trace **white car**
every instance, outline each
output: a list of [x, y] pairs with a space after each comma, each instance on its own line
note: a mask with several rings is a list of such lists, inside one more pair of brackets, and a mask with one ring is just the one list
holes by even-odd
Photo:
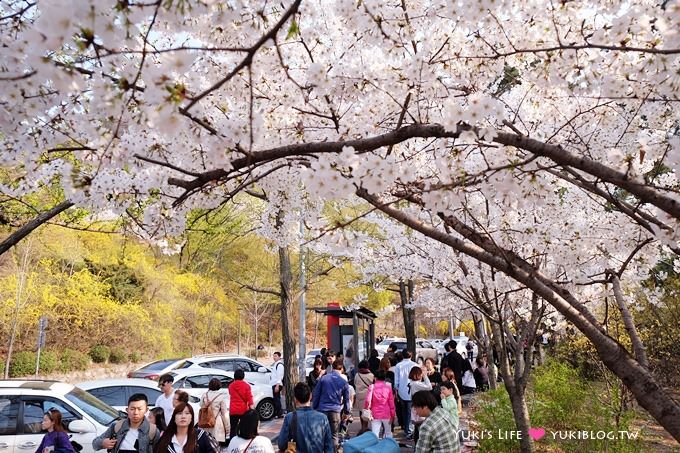
[[[229, 395], [226, 390], [233, 380], [233, 372], [231, 373], [217, 369], [207, 369], [198, 367], [174, 370], [170, 372], [174, 379], [173, 388], [185, 390], [190, 396], [194, 396], [200, 399], [208, 390], [209, 381], [214, 377], [220, 378], [222, 390], [226, 392], [228, 399]], [[274, 400], [271, 386], [249, 382], [247, 378], [245, 379], [251, 386], [253, 396], [253, 400], [261, 420], [265, 421], [274, 418]]]
[[[115, 409], [125, 412], [127, 406], [127, 402], [130, 396], [137, 393], [141, 393], [147, 396], [149, 408], [153, 408], [158, 397], [161, 393], [157, 382], [146, 379], [103, 379], [84, 382], [75, 385], [103, 401]], [[200, 398], [189, 395], [189, 402], [197, 416], [200, 407]]]
[[62, 419], [71, 440], [83, 446], [82, 453], [93, 453], [92, 440], [104, 432], [110, 424], [125, 415], [81, 389], [70, 384], [55, 381], [33, 380], [1, 380], [0, 385], [0, 453], [33, 453], [38, 447], [46, 433], [42, 428], [41, 424], [45, 412], [53, 408], [58, 409], [62, 415]]
[[249, 382], [267, 385], [270, 384], [271, 369], [256, 361], [244, 356], [225, 354], [207, 354], [196, 356], [186, 359], [175, 367], [175, 370], [193, 368], [209, 368], [218, 369], [227, 372], [233, 379], [233, 372], [239, 369], [243, 370], [245, 374], [245, 380]]
[[375, 349], [377, 350], [380, 357], [383, 357], [387, 350], [390, 344], [394, 342], [407, 342], [406, 338], [390, 337], [384, 339], [379, 343], [377, 344]]

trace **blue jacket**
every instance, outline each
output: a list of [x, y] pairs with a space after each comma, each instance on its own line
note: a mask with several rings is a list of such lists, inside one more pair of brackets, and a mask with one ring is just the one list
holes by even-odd
[[338, 371], [335, 370], [321, 377], [314, 389], [312, 398], [313, 408], [318, 411], [327, 412], [336, 412], [340, 413], [344, 406], [345, 412], [349, 413], [350, 409], [349, 402], [350, 398], [349, 385], [346, 380], [342, 377]]
[[298, 453], [334, 453], [335, 451], [329, 423], [327, 417], [323, 414], [314, 410], [310, 407], [300, 407], [293, 413], [286, 414], [278, 439], [278, 446], [280, 451], [285, 451], [288, 442], [291, 438], [290, 431], [293, 415], [297, 414], [297, 425], [296, 434], [292, 440], [296, 440], [296, 449]]

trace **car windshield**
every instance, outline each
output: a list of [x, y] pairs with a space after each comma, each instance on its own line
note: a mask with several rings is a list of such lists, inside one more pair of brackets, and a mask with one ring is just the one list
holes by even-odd
[[75, 387], [64, 396], [71, 402], [103, 426], [107, 426], [112, 423], [115, 419], [119, 418], [119, 412], [102, 401], [77, 387]]
[[168, 360], [160, 360], [149, 364], [139, 369], [141, 370], [150, 371], [156, 371], [161, 370], [167, 367], [177, 361], [179, 359], [172, 359]]
[[385, 346], [389, 346], [392, 342], [392, 340], [386, 339], [379, 343], [378, 345]]

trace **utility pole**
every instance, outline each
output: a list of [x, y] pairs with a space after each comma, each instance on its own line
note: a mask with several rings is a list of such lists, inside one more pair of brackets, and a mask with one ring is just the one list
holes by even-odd
[[39, 318], [39, 327], [36, 358], [35, 376], [37, 377], [39, 373], [39, 369], [41, 350], [45, 345], [45, 332], [48, 322], [47, 317], [43, 316]]
[[300, 268], [300, 287], [299, 310], [299, 358], [298, 362], [300, 382], [305, 382], [305, 368], [306, 346], [306, 306], [305, 295], [306, 291], [305, 258], [305, 251], [302, 242], [304, 238], [304, 224], [302, 220], [300, 222], [300, 229], [301, 243], [299, 252]]

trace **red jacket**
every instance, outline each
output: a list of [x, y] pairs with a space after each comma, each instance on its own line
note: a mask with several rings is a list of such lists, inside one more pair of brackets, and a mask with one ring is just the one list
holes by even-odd
[[243, 380], [235, 380], [229, 385], [228, 389], [230, 397], [230, 406], [229, 411], [230, 415], [242, 415], [254, 404], [253, 401], [252, 391], [249, 384]]

